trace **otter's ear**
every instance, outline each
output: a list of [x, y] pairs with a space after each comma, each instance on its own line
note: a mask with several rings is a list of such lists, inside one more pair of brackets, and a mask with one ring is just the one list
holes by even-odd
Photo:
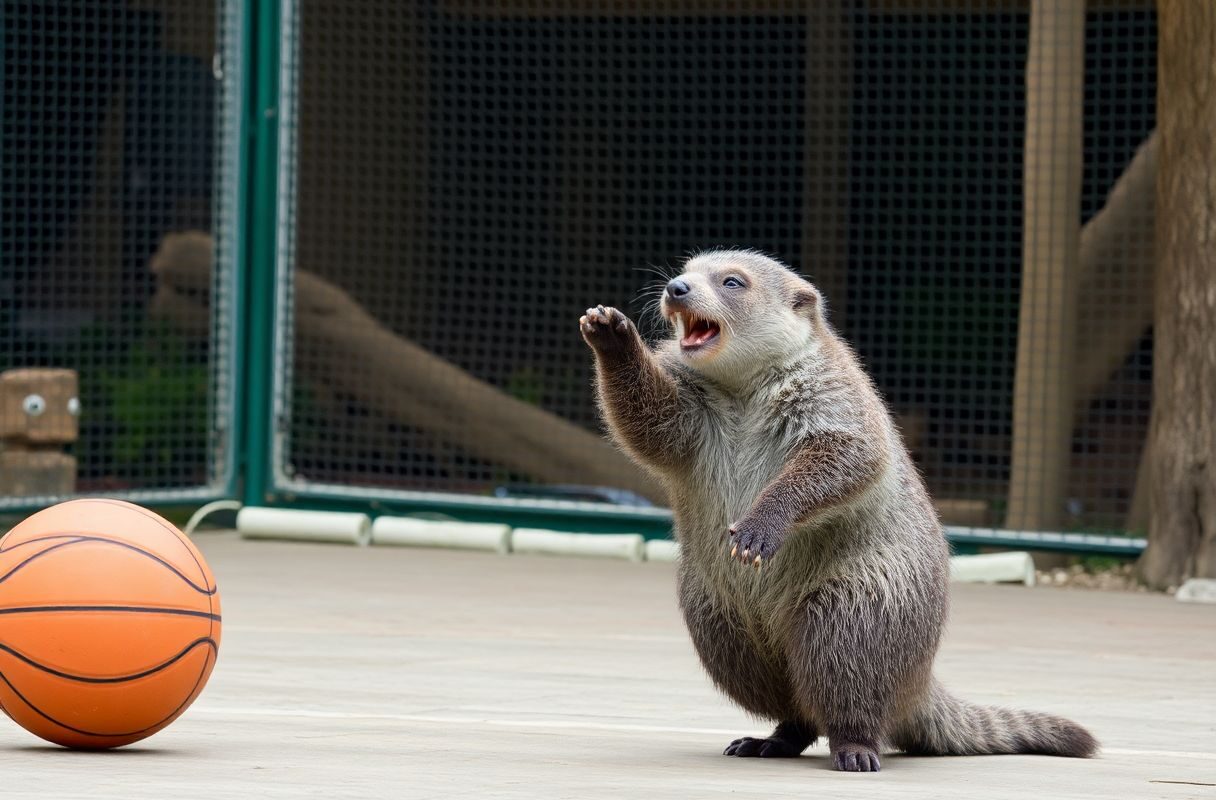
[[818, 291], [811, 287], [800, 287], [795, 293], [793, 298], [792, 307], [796, 313], [809, 318], [814, 316], [820, 308], [822, 301]]

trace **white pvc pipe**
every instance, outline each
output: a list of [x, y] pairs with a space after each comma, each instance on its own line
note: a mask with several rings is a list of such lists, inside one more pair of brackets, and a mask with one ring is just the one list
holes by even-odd
[[367, 545], [370, 540], [371, 520], [366, 514], [253, 507], [245, 507], [237, 513], [237, 528], [242, 537], [252, 539], [270, 539], [298, 541], [344, 543], [360, 546]]
[[637, 563], [644, 559], [644, 538], [639, 534], [582, 534], [536, 529], [516, 529], [512, 535], [511, 547], [513, 552], [527, 554], [563, 555], [626, 559]]
[[202, 520], [215, 511], [228, 510], [234, 510], [239, 511], [242, 507], [242, 502], [234, 500], [218, 500], [213, 502], [206, 504], [197, 510], [188, 521], [182, 531], [186, 536], [191, 536]]
[[1000, 582], [1019, 582], [1032, 587], [1035, 583], [1035, 570], [1033, 561], [1029, 553], [1020, 551], [977, 555], [955, 556], [950, 558], [950, 576], [952, 581], [961, 582], [995, 583]]
[[1175, 598], [1181, 602], [1216, 604], [1216, 579], [1192, 578], [1184, 582], [1175, 594]]
[[644, 548], [645, 558], [648, 561], [663, 562], [676, 562], [679, 552], [679, 544], [673, 540], [667, 539], [656, 539], [654, 540], [646, 540]]
[[431, 547], [492, 551], [503, 555], [510, 552], [511, 529], [508, 525], [487, 523], [466, 523], [450, 521], [434, 521], [400, 517], [381, 516], [372, 523], [371, 542], [376, 545]]

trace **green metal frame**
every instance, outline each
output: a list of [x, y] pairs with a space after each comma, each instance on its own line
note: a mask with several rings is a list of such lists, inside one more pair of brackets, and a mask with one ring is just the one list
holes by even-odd
[[[291, 231], [284, 227], [283, 202], [291, 200], [290, 168], [281, 162], [285, 125], [290, 123], [293, 88], [282, 84], [293, 79], [294, 53], [283, 48], [291, 47], [297, 0], [221, 0], [221, 8], [236, 27], [234, 47], [226, 48], [235, 63], [223, 65], [233, 77], [239, 110], [235, 143], [223, 155], [234, 159], [236, 220], [231, 220], [234, 264], [225, 278], [233, 306], [228, 353], [228, 390], [217, 413], [227, 417], [220, 483], [195, 490], [149, 491], [127, 497], [160, 508], [180, 508], [187, 503], [238, 497], [247, 505], [358, 510], [373, 513], [503, 523], [518, 527], [542, 527], [590, 533], [635, 532], [653, 539], [671, 536], [672, 515], [665, 509], [622, 507], [581, 502], [512, 499], [315, 484], [289, 478], [275, 461], [280, 458], [276, 396], [286, 388], [278, 385], [290, 355], [290, 341], [279, 332], [279, 313], [290, 314], [288, 265], [281, 260], [288, 254]], [[986, 547], [1061, 551], [1132, 558], [1144, 549], [1145, 539], [1131, 537], [1028, 532], [946, 526], [946, 534], [956, 552], [977, 552]], [[30, 511], [46, 505], [45, 499], [0, 507], [0, 515]]]
[[314, 485], [290, 480], [276, 467], [278, 410], [275, 403], [278, 360], [289, 357], [289, 342], [275, 341], [280, 314], [287, 310], [281, 284], [291, 276], [278, 274], [290, 232], [281, 228], [281, 200], [288, 200], [280, 162], [284, 124], [290, 124], [289, 102], [284, 100], [283, 76], [293, 64], [284, 34], [291, 34], [289, 20], [297, 5], [291, 0], [247, 0], [248, 63], [253, 65], [254, 81], [246, 111], [252, 163], [248, 166], [246, 242], [242, 249], [245, 296], [242, 330], [245, 335], [242, 420], [243, 486], [239, 496], [246, 505], [328, 509], [341, 508], [405, 515], [440, 516], [471, 521], [497, 521], [519, 526], [541, 526], [589, 532], [638, 532], [655, 539], [670, 536], [671, 513], [661, 509], [630, 509], [575, 502], [510, 500], [429, 493], [387, 492], [351, 487]]
[[1148, 543], [1144, 538], [1116, 535], [1107, 535], [1007, 530], [1003, 529], [945, 526], [945, 533], [955, 552], [960, 554], [980, 552], [983, 548], [1058, 551], [1082, 555], [1103, 555], [1130, 558], [1138, 557]]
[[245, 294], [244, 313], [245, 354], [243, 374], [242, 444], [244, 467], [243, 503], [260, 506], [270, 502], [273, 415], [274, 336], [276, 321], [277, 230], [279, 121], [280, 7], [277, 0], [246, 0], [248, 62], [253, 68], [254, 80], [245, 105], [246, 121], [252, 155], [246, 186], [247, 236], [242, 249]]
[[480, 496], [442, 495], [379, 492], [374, 489], [350, 489], [322, 486], [273, 492], [268, 505], [317, 510], [343, 510], [364, 512], [374, 517], [384, 515], [506, 524], [513, 527], [543, 528], [582, 533], [638, 533], [649, 539], [670, 539], [672, 531], [672, 514], [664, 509], [641, 509], [579, 502], [506, 500]]
[[[246, 505], [358, 510], [375, 515], [387, 514], [504, 523], [517, 527], [543, 527], [588, 533], [635, 532], [654, 539], [671, 536], [672, 514], [665, 509], [641, 509], [567, 501], [513, 500], [437, 493], [379, 490], [374, 488], [313, 484], [288, 478], [274, 461], [278, 458], [276, 393], [286, 389], [275, 384], [283, 373], [277, 359], [290, 357], [289, 342], [276, 340], [279, 313], [290, 313], [288, 294], [279, 291], [290, 275], [279, 275], [291, 232], [281, 227], [283, 203], [291, 200], [282, 175], [291, 166], [280, 164], [283, 130], [294, 115], [283, 80], [292, 80], [293, 54], [286, 51], [297, 0], [246, 0], [245, 51], [254, 76], [245, 105], [250, 157], [246, 166], [246, 219], [240, 221], [247, 236], [243, 249], [244, 301], [241, 326], [245, 339], [242, 368], [244, 402], [237, 405], [242, 419], [243, 487], [240, 496]], [[1010, 547], [1134, 557], [1144, 549], [1144, 539], [1078, 534], [1058, 534], [947, 527], [946, 532], [956, 552], [977, 552], [984, 547]]]

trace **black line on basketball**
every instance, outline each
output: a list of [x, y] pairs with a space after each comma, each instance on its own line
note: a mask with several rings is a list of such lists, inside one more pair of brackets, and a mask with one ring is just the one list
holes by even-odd
[[64, 612], [72, 611], [83, 612], [113, 612], [159, 614], [190, 616], [205, 618], [215, 621], [222, 621], [221, 616], [207, 611], [185, 609], [143, 606], [95, 605], [57, 605], [53, 606], [32, 606], [0, 608], [0, 615], [5, 615], [25, 613]]
[[85, 534], [53, 534], [28, 540], [5, 546], [3, 543], [7, 536], [0, 538], [0, 554], [6, 554], [28, 545], [40, 542], [52, 541], [59, 539], [77, 539]]
[[132, 544], [108, 538], [83, 534], [59, 534], [38, 539], [33, 539], [21, 544], [32, 543], [36, 541], [50, 541], [71, 536], [70, 540], [45, 549], [25, 559], [0, 578], [0, 584], [30, 563], [56, 550], [75, 544], [86, 542], [97, 542], [129, 549], [157, 562], [172, 572], [193, 589], [201, 594], [210, 596], [216, 593], [216, 588], [205, 586], [201, 587], [175, 567], [157, 555]]
[[29, 701], [8, 679], [1, 671], [0, 678], [20, 700], [36, 713], [52, 723], [74, 733], [101, 738], [115, 738], [133, 736], [157, 729], [178, 715], [193, 699], [205, 677], [211, 658], [218, 655], [218, 648], [213, 640], [207, 639], [211, 649], [204, 661], [203, 666], [195, 683], [186, 697], [170, 714], [153, 724], [134, 731], [118, 733], [105, 733], [88, 731], [68, 725], [54, 718]]
[[129, 675], [105, 678], [76, 675], [58, 670], [39, 663], [26, 655], [0, 642], [0, 651], [6, 652], [38, 670], [58, 677], [82, 683], [99, 684], [114, 684], [137, 680], [157, 673], [173, 665], [201, 645], [206, 645], [218, 651], [218, 647], [214, 640], [209, 637], [200, 637], [194, 641], [177, 654], [161, 664], [146, 670]]
[[[110, 505], [117, 505], [135, 511], [157, 523], [178, 540], [199, 569], [200, 577], [206, 586], [206, 570], [189, 545], [188, 538], [179, 530], [152, 512], [139, 506], [123, 501], [106, 498], [86, 498], [90, 502], [97, 502]], [[214, 592], [216, 587], [208, 586], [209, 591]]]

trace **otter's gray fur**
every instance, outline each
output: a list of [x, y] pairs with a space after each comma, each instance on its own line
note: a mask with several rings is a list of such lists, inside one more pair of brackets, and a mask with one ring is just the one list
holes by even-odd
[[1084, 728], [1059, 716], [973, 705], [950, 695], [930, 674], [948, 608], [948, 548], [932, 503], [879, 394], [852, 352], [825, 321], [822, 299], [814, 286], [771, 258], [749, 251], [714, 251], [693, 257], [664, 293], [661, 307], [675, 334], [650, 350], [628, 318], [614, 308], [592, 307], [580, 321], [581, 333], [596, 355], [598, 402], [616, 442], [667, 486], [681, 550], [677, 592], [693, 643], [713, 682], [744, 709], [777, 725], [770, 737], [736, 739], [724, 752], [736, 756], [797, 756], [819, 736], [826, 734], [837, 770], [878, 771], [880, 747], [887, 745], [915, 754], [1036, 753], [1088, 757], [1098, 744]]

